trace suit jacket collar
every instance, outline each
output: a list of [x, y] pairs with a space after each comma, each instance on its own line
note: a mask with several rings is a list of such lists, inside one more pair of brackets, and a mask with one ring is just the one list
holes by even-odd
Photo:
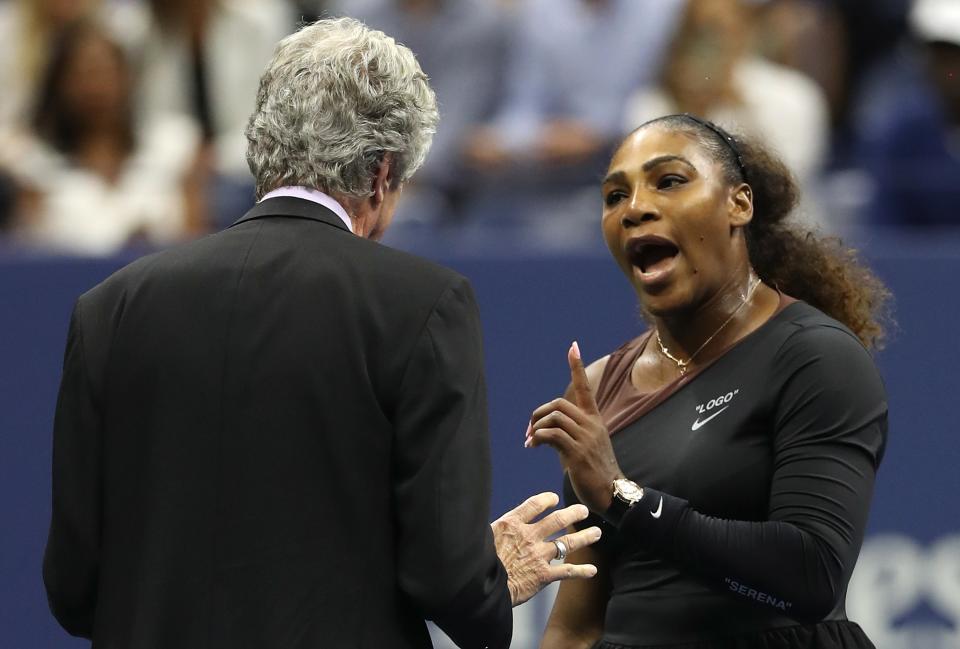
[[242, 217], [233, 223], [230, 227], [249, 221], [261, 218], [278, 216], [308, 219], [320, 222], [337, 228], [349, 233], [350, 232], [341, 219], [331, 210], [315, 202], [299, 198], [282, 196], [268, 199], [256, 204]]

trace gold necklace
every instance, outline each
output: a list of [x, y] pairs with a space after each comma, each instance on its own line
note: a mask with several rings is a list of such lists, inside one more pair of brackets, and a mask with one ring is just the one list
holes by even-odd
[[682, 360], [672, 355], [662, 342], [660, 335], [659, 330], [655, 331], [658, 345], [662, 353], [676, 364], [680, 372], [681, 376], [685, 375], [690, 364], [694, 359], [732, 320], [741, 309], [750, 301], [755, 290], [760, 283], [759, 277], [756, 277], [751, 283], [746, 295], [742, 297], [741, 303], [719, 327], [714, 332], [711, 336], [693, 352], [687, 360]]

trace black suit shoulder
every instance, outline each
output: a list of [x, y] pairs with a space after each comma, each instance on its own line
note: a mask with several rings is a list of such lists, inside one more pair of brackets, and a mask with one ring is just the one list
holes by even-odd
[[[218, 291], [231, 290], [245, 278], [266, 285], [286, 282], [285, 290], [296, 291], [312, 284], [327, 284], [331, 275], [339, 277], [367, 302], [371, 309], [384, 316], [417, 317], [424, 321], [448, 288], [475, 299], [469, 281], [456, 271], [415, 255], [386, 246], [325, 224], [298, 218], [272, 217], [247, 222], [188, 243], [143, 257], [122, 268], [82, 295], [78, 303], [81, 320], [95, 323], [95, 328], [110, 329], [117, 325], [128, 302], [139, 298], [156, 299], [157, 292], [175, 300], [173, 293], [206, 285], [217, 287]], [[284, 272], [271, 277], [272, 266]]]
[[292, 261], [302, 264], [302, 271], [309, 277], [309, 268], [321, 268], [320, 258], [334, 261], [340, 271], [365, 284], [367, 288], [388, 291], [400, 284], [404, 284], [406, 297], [411, 297], [410, 290], [426, 301], [435, 301], [449, 286], [469, 286], [469, 281], [456, 271], [421, 257], [339, 230], [303, 219], [275, 217], [245, 223], [179, 246], [143, 257], [122, 268], [83, 295], [83, 299], [90, 301], [120, 298], [129, 291], [152, 281], [178, 281], [185, 274], [212, 274], [229, 270], [237, 271], [253, 256], [271, 250], [289, 255]]

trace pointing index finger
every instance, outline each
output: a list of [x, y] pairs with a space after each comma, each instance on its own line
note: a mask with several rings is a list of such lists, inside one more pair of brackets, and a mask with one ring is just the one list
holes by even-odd
[[580, 408], [590, 414], [598, 414], [598, 408], [586, 374], [578, 344], [575, 340], [568, 351], [568, 362], [571, 372], [571, 383], [573, 390], [573, 396], [576, 403]]

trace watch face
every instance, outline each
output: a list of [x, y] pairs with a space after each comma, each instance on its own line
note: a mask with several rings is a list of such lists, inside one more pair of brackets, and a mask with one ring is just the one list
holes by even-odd
[[631, 502], [635, 502], [641, 499], [643, 495], [643, 490], [635, 483], [627, 479], [619, 479], [614, 482], [614, 487], [617, 494], [620, 497], [624, 500]]

